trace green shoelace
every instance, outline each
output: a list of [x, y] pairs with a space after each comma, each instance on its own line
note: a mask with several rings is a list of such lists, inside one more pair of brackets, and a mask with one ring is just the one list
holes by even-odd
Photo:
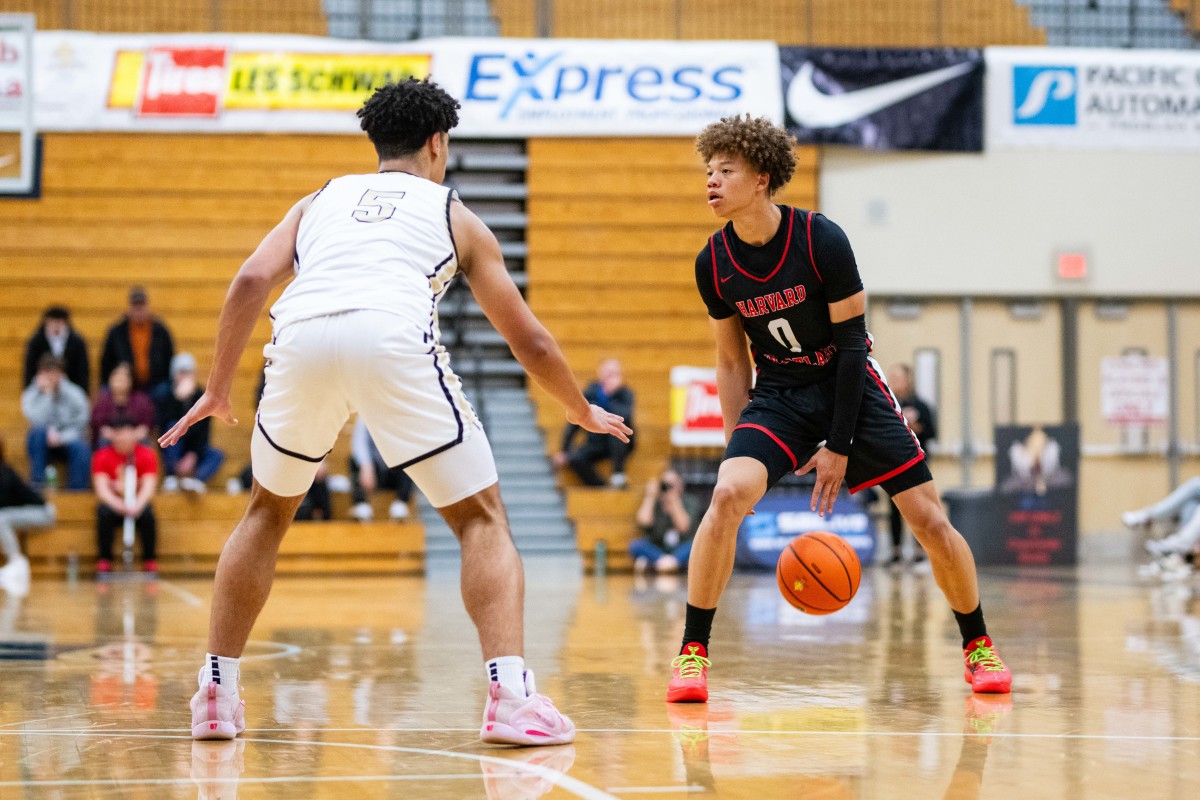
[[711, 661], [707, 658], [692, 654], [686, 654], [675, 657], [671, 663], [672, 668], [679, 670], [681, 678], [689, 679], [700, 678], [703, 674], [703, 670], [711, 666]]
[[985, 671], [1004, 671], [1005, 667], [1000, 660], [993, 647], [980, 644], [967, 655], [968, 664], [975, 668], [982, 669]]

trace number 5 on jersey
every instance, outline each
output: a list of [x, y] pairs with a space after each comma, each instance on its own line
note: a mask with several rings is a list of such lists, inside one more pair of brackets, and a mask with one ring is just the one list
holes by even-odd
[[358, 206], [352, 213], [352, 218], [359, 222], [370, 223], [380, 222], [391, 219], [396, 209], [394, 202], [402, 199], [405, 195], [405, 191], [382, 191], [368, 190], [363, 195]]
[[802, 353], [802, 348], [795, 336], [787, 319], [783, 318], [779, 318], [771, 321], [768, 325], [768, 329], [781, 346], [788, 348], [792, 353]]

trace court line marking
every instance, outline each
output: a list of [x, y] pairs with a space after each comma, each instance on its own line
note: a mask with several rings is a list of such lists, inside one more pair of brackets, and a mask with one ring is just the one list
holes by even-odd
[[[106, 785], [137, 786], [203, 784], [212, 785], [346, 782], [365, 782], [439, 780], [482, 780], [482, 774], [458, 773], [439, 774], [416, 774], [365, 776], [296, 776], [236, 778], [180, 778], [78, 779], [14, 781], [0, 781], [0, 787], [60, 787]], [[524, 776], [518, 771], [507, 773], [492, 773], [489, 777], [511, 778]]]
[[[954, 738], [978, 736], [982, 734], [947, 731], [811, 731], [743, 730], [707, 730], [709, 736], [773, 735], [838, 737], [843, 736], [888, 737], [945, 737]], [[986, 735], [993, 738], [1030, 739], [1057, 739], [1115, 741], [1175, 742], [1200, 742], [1200, 736], [1170, 736], [1051, 733], [1016, 733], [994, 732]], [[131, 738], [158, 738], [146, 734], [155, 733], [168, 734], [160, 738], [188, 738], [171, 735], [180, 728], [158, 729], [119, 729], [94, 727], [82, 729], [16, 730], [0, 730], [0, 735], [50, 735], [54, 736], [99, 734], [114, 735], [125, 735]], [[475, 733], [477, 728], [405, 728], [389, 727], [379, 728], [363, 727], [359, 728], [289, 728], [247, 729], [247, 732], [258, 731], [273, 733], [304, 732], [414, 733]], [[643, 734], [679, 733], [673, 729], [622, 729], [602, 728], [594, 729], [578, 728], [576, 733], [587, 734], [610, 733]], [[281, 744], [306, 745], [315, 743], [302, 741], [240, 738], [239, 740]], [[375, 747], [350, 743], [330, 743], [331, 746], [360, 747]], [[6, 725], [28, 724], [22, 721]], [[446, 751], [428, 751], [439, 753]]]
[[708, 787], [700, 785], [685, 785], [681, 786], [639, 787], [609, 787], [606, 791], [623, 794], [630, 793], [672, 793], [698, 791], [706, 791]]
[[183, 589], [168, 581], [159, 579], [158, 585], [162, 587], [184, 600], [187, 604], [193, 607], [202, 607], [204, 603], [202, 598], [195, 594]]
[[[514, 769], [543, 778], [584, 800], [621, 800], [598, 788], [558, 771], [514, 759], [506, 759], [480, 754], [398, 746], [316, 741], [303, 742], [287, 740], [241, 737], [237, 740], [249, 743], [293, 745], [293, 746], [339, 748], [388, 752], [400, 752], [443, 757], [496, 765], [509, 769]], [[77, 731], [49, 734], [43, 731], [0, 731], [0, 734], [18, 734], [68, 736], [112, 735], [115, 731]], [[136, 734], [124, 738], [159, 740], [181, 740], [192, 741], [192, 737], [184, 735], [168, 736], [153, 736]], [[95, 784], [120, 785], [120, 779], [95, 780]]]

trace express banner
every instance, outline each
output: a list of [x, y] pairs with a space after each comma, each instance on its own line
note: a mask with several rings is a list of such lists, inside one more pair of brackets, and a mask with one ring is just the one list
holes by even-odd
[[461, 102], [459, 135], [477, 137], [691, 135], [723, 116], [748, 113], [782, 121], [777, 48], [770, 42], [633, 42], [459, 38], [419, 40], [394, 44], [294, 36], [101, 34], [68, 31], [37, 33], [35, 52], [35, 114], [40, 129], [81, 130], [357, 133], [359, 124], [353, 113], [377, 86], [411, 77], [431, 76]]
[[912, 150], [979, 151], [983, 149], [984, 61], [982, 51], [975, 49], [862, 49], [780, 47], [781, 75], [788, 129], [803, 144], [841, 144], [876, 150]]
[[693, 135], [721, 117], [745, 113], [782, 122], [777, 46], [773, 43], [746, 41], [624, 41], [549, 39], [437, 39], [435, 78], [462, 102], [462, 129], [470, 135], [504, 137], [543, 136], [622, 136]]
[[1200, 150], [1200, 53], [1188, 51], [1063, 48], [987, 48], [986, 57], [988, 72], [987, 92], [988, 148], [1122, 149], [1143, 150]]

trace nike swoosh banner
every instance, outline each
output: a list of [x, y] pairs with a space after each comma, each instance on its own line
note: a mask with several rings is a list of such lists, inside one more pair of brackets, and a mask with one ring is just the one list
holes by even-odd
[[983, 151], [984, 70], [982, 49], [861, 49], [780, 47], [781, 75], [787, 128], [803, 144], [840, 144], [875, 150]]

